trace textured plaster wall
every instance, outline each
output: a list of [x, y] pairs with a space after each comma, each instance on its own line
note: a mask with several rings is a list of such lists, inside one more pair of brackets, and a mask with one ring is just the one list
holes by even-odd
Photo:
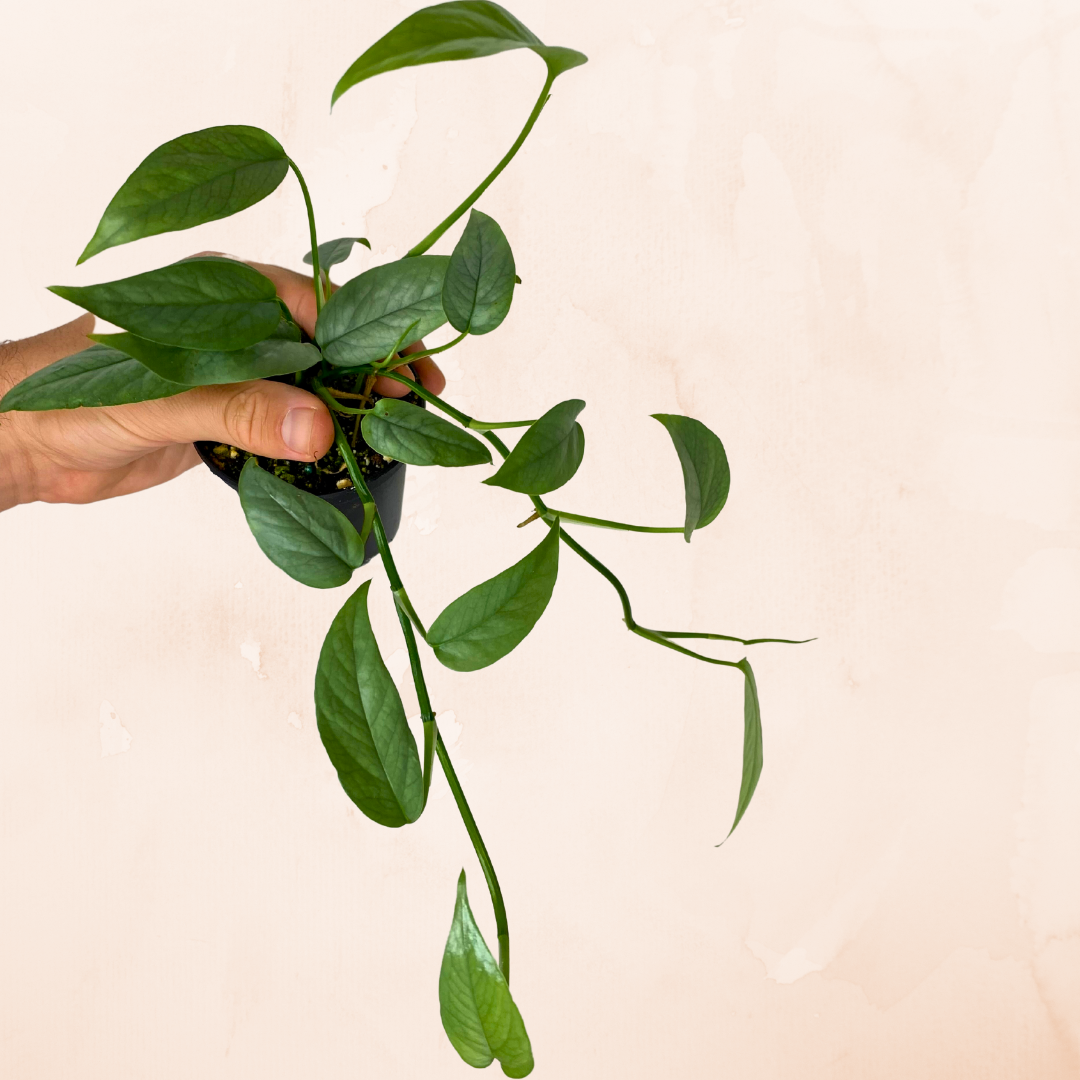
[[[517, 652], [472, 677], [427, 664], [434, 701], [507, 893], [514, 944], [514, 988], [535, 1045], [538, 1078], [1062, 1079], [1080, 1074], [1080, 269], [1080, 4], [1066, 0], [515, 1], [513, 10], [545, 40], [583, 49], [591, 63], [563, 77], [527, 148], [481, 203], [509, 234], [524, 282], [504, 329], [447, 356], [448, 398], [482, 417], [521, 417], [569, 396], [586, 398], [587, 460], [555, 505], [602, 516], [677, 523], [682, 503], [677, 460], [650, 411], [689, 412], [721, 434], [733, 465], [731, 500], [718, 522], [693, 540], [579, 531], [622, 575], [646, 624], [818, 640], [754, 652], [765, 723], [765, 769], [753, 807], [731, 841], [717, 851], [735, 806], [742, 726], [739, 676], [660, 651], [624, 632], [611, 588], [567, 553], [550, 611]], [[477, 867], [443, 781], [418, 825], [388, 832], [360, 817], [339, 789], [315, 730], [311, 685], [322, 634], [348, 591], [307, 591], [262, 559], [231, 492], [200, 468], [166, 487], [88, 507], [29, 505], [1, 515], [0, 1075], [16, 1079], [466, 1077], [439, 1027], [436, 983], [459, 867], [467, 867], [482, 928], [494, 937]], [[332, 82], [366, 45], [416, 5], [379, 0], [193, 2], [22, 5], [4, 18], [1, 337], [25, 336], [73, 316], [45, 285], [111, 280], [209, 247], [298, 267], [307, 237], [295, 182], [240, 217], [74, 261], [119, 182], [152, 147], [184, 131], [229, 121], [267, 127], [307, 172], [324, 236], [366, 233], [374, 244], [344, 269], [401, 256], [502, 154], [529, 109], [543, 70], [527, 53], [381, 76], [327, 110]], [[412, 471], [396, 554], [416, 604], [427, 616], [538, 541], [519, 496], [476, 485], [477, 473]], [[381, 571], [375, 570], [373, 621], [411, 712], [417, 712]]]

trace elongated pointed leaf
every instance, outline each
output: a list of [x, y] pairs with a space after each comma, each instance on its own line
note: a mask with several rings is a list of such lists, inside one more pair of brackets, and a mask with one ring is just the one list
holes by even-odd
[[316, 346], [291, 339], [292, 325], [282, 320], [275, 335], [244, 349], [231, 351], [182, 349], [160, 344], [128, 333], [89, 335], [96, 341], [127, 353], [161, 377], [188, 387], [230, 383], [266, 378], [306, 369], [320, 361], [320, 354]]
[[534, 1064], [529, 1037], [505, 979], [480, 932], [468, 903], [465, 874], [462, 870], [458, 883], [455, 909], [440, 971], [439, 984], [440, 1011], [444, 1030], [462, 1059], [474, 1068], [485, 1068], [497, 1057], [506, 1076], [525, 1077], [532, 1071]]
[[234, 350], [244, 348], [273, 334], [281, 318], [274, 284], [253, 268], [235, 260], [215, 257], [196, 257], [125, 279], [84, 287], [53, 286], [51, 291], [138, 336], [180, 348]]
[[[352, 366], [384, 359], [400, 339], [399, 348], [407, 347], [446, 322], [441, 300], [442, 286], [449, 260], [447, 256], [418, 256], [375, 267], [350, 280], [333, 295], [323, 308], [316, 325], [316, 339], [326, 359], [336, 366]], [[416, 326], [402, 340], [401, 335], [415, 322]]]
[[371, 448], [388, 458], [416, 465], [436, 465], [446, 467], [459, 467], [491, 462], [490, 452], [485, 445], [469, 433], [415, 405], [392, 398], [383, 398], [377, 402], [372, 413], [365, 416], [362, 422], [363, 438]]
[[743, 671], [745, 680], [744, 693], [744, 733], [742, 779], [736, 814], [728, 836], [733, 832], [748, 808], [755, 791], [763, 766], [763, 744], [759, 701], [755, 677], [748, 661], [744, 658], [737, 666]]
[[377, 74], [405, 67], [444, 61], [476, 58], [518, 48], [529, 48], [542, 57], [554, 75], [586, 62], [588, 57], [571, 49], [546, 46], [513, 15], [497, 4], [481, 0], [459, 0], [424, 8], [407, 17], [362, 54], [341, 78], [333, 91], [332, 105], [351, 87]]
[[586, 405], [581, 399], [571, 399], [553, 407], [529, 427], [496, 473], [482, 482], [527, 494], [538, 495], [557, 489], [573, 477], [581, 463], [584, 451], [584, 432], [575, 419]]
[[495, 329], [506, 317], [512, 301], [516, 278], [513, 254], [502, 230], [493, 218], [473, 209], [465, 229], [452, 253], [443, 286], [442, 300], [444, 309], [451, 324], [459, 331], [480, 335]]
[[280, 568], [296, 580], [315, 588], [333, 588], [346, 583], [364, 558], [364, 548], [355, 529], [344, 515], [318, 496], [297, 488], [262, 469], [254, 458], [249, 458], [241, 472], [238, 488], [241, 504], [251, 531], [265, 555]]
[[244, 126], [220, 126], [189, 133], [160, 146], [142, 161], [111, 200], [93, 237], [79, 259], [79, 263], [108, 248], [164, 232], [181, 230], [235, 214], [266, 197], [277, 188], [289, 169], [285, 151], [273, 137], [259, 128]]
[[324, 745], [346, 793], [365, 815], [386, 827], [398, 827], [416, 820], [423, 810], [422, 771], [417, 750], [396, 686], [380, 655], [366, 610], [370, 580], [363, 582], [337, 614], [324, 641], [316, 673], [315, 702], [318, 727]]
[[185, 391], [191, 387], [163, 379], [126, 353], [99, 344], [60, 360], [32, 374], [10, 389], [0, 402], [0, 412], [11, 410], [32, 411], [118, 405], [167, 397]]
[[454, 601], [439, 615], [428, 631], [427, 639], [441, 663], [454, 670], [471, 671], [488, 666], [509, 653], [526, 637], [543, 613], [551, 597], [558, 571], [559, 537], [556, 527], [529, 554], [506, 570], [470, 590]]
[[709, 524], [721, 511], [728, 496], [730, 484], [730, 472], [726, 453], [720, 439], [708, 428], [697, 420], [677, 414], [652, 414], [667, 430], [676, 448], [683, 469], [686, 507], [684, 538], [689, 543], [692, 532]]
[[[321, 269], [326, 272], [333, 266], [344, 261], [350, 256], [353, 246], [358, 243], [370, 249], [370, 242], [365, 238], [344, 237], [319, 244], [317, 250]], [[303, 257], [303, 261], [309, 265], [313, 264], [310, 249]]]

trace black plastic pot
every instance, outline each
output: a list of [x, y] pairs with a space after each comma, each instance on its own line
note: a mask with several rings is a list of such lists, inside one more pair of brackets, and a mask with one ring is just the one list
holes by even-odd
[[[391, 466], [368, 483], [373, 496], [388, 539], [393, 540], [399, 528], [402, 509], [406, 465], [395, 461]], [[363, 524], [363, 506], [354, 488], [349, 488], [318, 496], [346, 516], [359, 533]], [[210, 471], [234, 490], [238, 488], [237, 481], [217, 467], [212, 452], [215, 442], [195, 442], [195, 448]], [[379, 552], [373, 532], [368, 538], [365, 547], [365, 564]]]

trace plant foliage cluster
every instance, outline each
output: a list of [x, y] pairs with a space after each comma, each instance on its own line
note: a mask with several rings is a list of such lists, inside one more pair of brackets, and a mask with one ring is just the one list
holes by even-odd
[[[519, 281], [510, 244], [496, 220], [472, 207], [528, 137], [558, 76], [587, 60], [573, 49], [547, 46], [506, 10], [487, 0], [457, 0], [414, 12], [363, 53], [338, 81], [332, 101], [374, 75], [413, 65], [480, 57], [511, 49], [529, 48], [545, 62], [547, 77], [531, 114], [510, 150], [476, 189], [402, 259], [369, 269], [332, 291], [328, 272], [365, 239], [346, 237], [319, 244], [308, 185], [273, 135], [251, 126], [221, 126], [185, 134], [157, 148], [134, 170], [112, 200], [78, 262], [136, 239], [192, 227], [237, 213], [270, 195], [292, 170], [301, 186], [307, 208], [312, 272], [318, 312], [314, 344], [306, 340], [269, 280], [247, 264], [220, 257], [196, 257], [120, 280], [82, 287], [54, 287], [54, 292], [122, 328], [121, 333], [93, 335], [96, 345], [33, 374], [5, 395], [0, 410], [40, 410], [117, 405], [176, 395], [196, 386], [289, 375], [325, 400], [335, 421], [335, 439], [365, 513], [360, 533], [330, 504], [247, 461], [238, 487], [245, 517], [262, 551], [291, 577], [313, 588], [341, 587], [363, 563], [365, 542], [373, 531], [389, 581], [421, 708], [424, 746], [418, 748], [374, 636], [368, 612], [369, 579], [343, 605], [326, 634], [315, 677], [318, 730], [346, 794], [369, 819], [391, 828], [415, 822], [425, 810], [435, 756], [439, 759], [480, 862], [493, 904], [498, 938], [497, 961], [473, 921], [462, 871], [438, 986], [442, 1020], [449, 1039], [465, 1062], [482, 1068], [497, 1058], [507, 1076], [525, 1077], [534, 1067], [529, 1037], [509, 989], [509, 932], [504, 902], [492, 863], [441, 738], [425, 684], [418, 642], [424, 641], [439, 662], [456, 671], [473, 671], [495, 663], [520, 644], [548, 607], [565, 547], [598, 571], [616, 590], [628, 630], [649, 641], [711, 664], [737, 668], [745, 679], [744, 760], [733, 830], [751, 801], [762, 767], [761, 721], [756, 683], [749, 662], [717, 660], [678, 643], [693, 638], [758, 644], [728, 635], [655, 630], [637, 623], [621, 581], [563, 528], [568, 523], [630, 531], [682, 533], [686, 541], [720, 514], [729, 493], [729, 467], [721, 440], [701, 422], [683, 415], [657, 414], [680, 458], [685, 488], [685, 521], [670, 527], [631, 525], [550, 508], [543, 498], [573, 478], [585, 454], [581, 399], [562, 400], [534, 421], [480, 422], [396, 373], [403, 349], [448, 322], [458, 335], [434, 353], [495, 330], [508, 315]], [[545, 536], [525, 557], [458, 597], [425, 628], [402, 583], [371, 493], [343, 427], [351, 416], [369, 447], [389, 459], [419, 466], [466, 467], [502, 461], [485, 483], [527, 495]], [[436, 411], [386, 397], [372, 404], [367, 396], [378, 374], [405, 382]], [[470, 216], [450, 255], [425, 254], [466, 211]], [[511, 450], [495, 432], [500, 428], [525, 429]], [[343, 404], [349, 397], [367, 401], [368, 408]], [[360, 393], [335, 390], [342, 380]]]

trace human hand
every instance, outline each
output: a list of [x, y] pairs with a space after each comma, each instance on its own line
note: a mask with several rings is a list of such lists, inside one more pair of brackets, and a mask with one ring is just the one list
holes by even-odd
[[[0, 510], [31, 501], [85, 503], [134, 492], [165, 482], [200, 462], [192, 443], [201, 440], [231, 444], [265, 457], [312, 461], [322, 456], [333, 443], [333, 425], [324, 402], [303, 389], [280, 382], [261, 380], [233, 384], [198, 387], [172, 397], [120, 406], [0, 414]], [[0, 345], [0, 396], [31, 373], [94, 344], [87, 338], [96, 320], [87, 313], [65, 325], [30, 338]], [[271, 279], [299, 325], [313, 336], [316, 310], [312, 279], [274, 265], [250, 264]], [[434, 361], [423, 355], [398, 371], [439, 394], [446, 382]], [[374, 387], [379, 394], [398, 397], [408, 392], [399, 383], [383, 378]], [[403, 351], [411, 355], [423, 354], [422, 341]]]

